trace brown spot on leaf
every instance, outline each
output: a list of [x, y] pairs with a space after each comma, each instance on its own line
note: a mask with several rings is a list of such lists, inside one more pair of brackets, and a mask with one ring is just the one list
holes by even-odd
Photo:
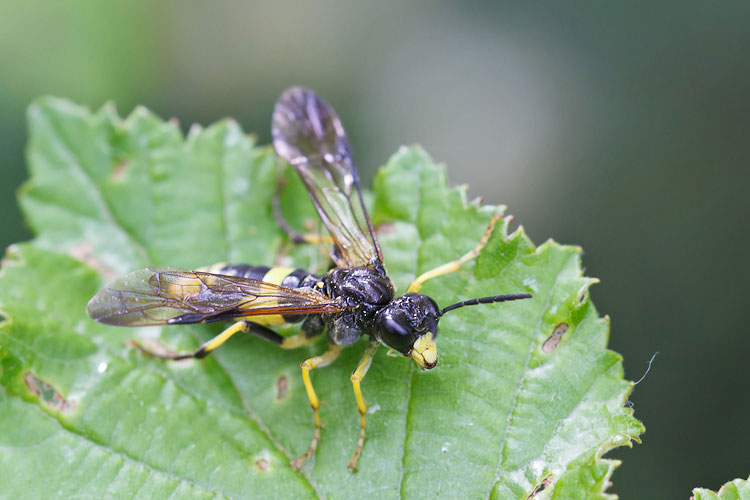
[[288, 254], [291, 249], [294, 245], [293, 243], [289, 242], [281, 246], [280, 246], [274, 258], [274, 266], [279, 267], [290, 267], [286, 264], [291, 264], [291, 260]]
[[23, 377], [25, 384], [31, 392], [39, 397], [40, 401], [50, 408], [62, 412], [71, 412], [75, 407], [75, 403], [66, 399], [55, 387], [34, 375], [32, 372], [26, 372]]
[[376, 235], [380, 236], [381, 235], [386, 235], [391, 234], [396, 231], [395, 230], [395, 225], [392, 223], [382, 223], [378, 225], [377, 225], [375, 229]]
[[569, 329], [569, 325], [564, 322], [560, 322], [555, 328], [552, 333], [545, 341], [542, 347], [543, 352], [550, 353], [554, 351], [557, 347], [561, 340], [565, 332]]
[[285, 398], [288, 390], [288, 380], [286, 376], [282, 374], [277, 380], [277, 400], [281, 400]]
[[110, 176], [113, 181], [117, 182], [121, 181], [128, 166], [128, 161], [122, 161], [114, 167]]
[[96, 257], [93, 251], [92, 243], [84, 241], [69, 250], [68, 254], [75, 259], [87, 265], [108, 280], [112, 280], [118, 276], [118, 273], [113, 269], [109, 267]]
[[263, 459], [258, 459], [255, 463], [257, 467], [263, 471], [264, 471], [268, 470], [269, 466], [269, 464], [267, 460]]
[[547, 476], [539, 483], [536, 486], [528, 496], [526, 500], [530, 500], [543, 491], [552, 483], [553, 477], [551, 474]]

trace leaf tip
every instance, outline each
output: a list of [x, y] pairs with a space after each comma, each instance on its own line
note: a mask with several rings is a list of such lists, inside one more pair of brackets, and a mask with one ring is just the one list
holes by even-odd
[[722, 485], [716, 493], [706, 488], [693, 488], [690, 500], [745, 500], [750, 498], [750, 476], [746, 479], [735, 479]]
[[43, 95], [33, 100], [27, 109], [27, 120], [32, 130], [40, 120], [44, 120], [45, 116], [58, 114], [89, 118], [91, 114], [89, 109], [66, 99], [50, 95]]
[[195, 140], [198, 135], [203, 131], [203, 127], [199, 124], [198, 123], [194, 123], [189, 127], [187, 136], [188, 140]]
[[143, 105], [137, 105], [134, 109], [132, 113], [136, 116], [146, 117], [151, 115], [151, 112]]
[[445, 166], [436, 164], [434, 160], [420, 144], [413, 144], [411, 145], [404, 145], [400, 146], [397, 152], [389, 159], [388, 163], [402, 163], [407, 162], [422, 166], [430, 164], [434, 166], [434, 168], [444, 170]]

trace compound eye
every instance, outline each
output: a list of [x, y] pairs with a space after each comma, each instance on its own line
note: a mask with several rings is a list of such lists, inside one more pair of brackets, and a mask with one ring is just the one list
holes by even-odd
[[402, 314], [393, 314], [386, 313], [381, 315], [377, 323], [379, 339], [387, 346], [400, 352], [405, 355], [412, 347], [413, 343], [417, 336], [412, 330], [406, 317]]
[[381, 324], [382, 328], [389, 334], [395, 336], [404, 336], [409, 334], [409, 330], [401, 323], [392, 317], [386, 317]]

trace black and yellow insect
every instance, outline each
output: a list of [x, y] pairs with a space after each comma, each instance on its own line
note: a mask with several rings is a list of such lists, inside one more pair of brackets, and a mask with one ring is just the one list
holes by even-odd
[[[232, 320], [232, 325], [191, 353], [163, 355], [138, 347], [149, 355], [172, 360], [205, 357], [238, 332], [248, 332], [287, 349], [308, 344], [326, 330], [329, 347], [323, 354], [307, 359], [301, 364], [303, 381], [314, 414], [315, 430], [309, 450], [292, 463], [296, 468], [314, 453], [320, 440], [319, 401], [310, 378], [310, 371], [333, 362], [343, 348], [368, 335], [369, 341], [361, 361], [350, 376], [360, 416], [360, 436], [349, 466], [354, 470], [364, 442], [366, 405], [360, 387], [379, 343], [413, 360], [421, 370], [436, 367], [438, 356], [435, 342], [440, 318], [447, 312], [464, 306], [528, 298], [529, 294], [500, 295], [462, 301], [441, 309], [430, 297], [417, 293], [425, 281], [458, 270], [463, 263], [475, 257], [486, 243], [492, 229], [493, 220], [477, 246], [465, 256], [418, 276], [403, 296], [395, 297], [394, 285], [385, 272], [382, 254], [363, 201], [358, 175], [344, 130], [334, 110], [311, 91], [300, 88], [292, 88], [283, 93], [275, 107], [272, 124], [273, 143], [277, 153], [294, 167], [301, 177], [319, 215], [331, 236], [333, 246], [330, 255], [335, 267], [322, 276], [298, 269], [221, 264], [194, 271], [167, 267], [142, 269], [121, 277], [91, 299], [86, 310], [94, 320], [111, 325], [132, 326], [202, 323]], [[298, 335], [283, 337], [268, 326], [302, 322]], [[314, 239], [290, 233], [293, 240], [310, 241]]]

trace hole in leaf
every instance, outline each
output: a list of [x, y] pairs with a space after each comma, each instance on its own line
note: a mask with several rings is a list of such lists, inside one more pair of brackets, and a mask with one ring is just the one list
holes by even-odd
[[39, 397], [40, 401], [48, 407], [61, 412], [71, 412], [75, 407], [75, 403], [66, 399], [55, 387], [34, 375], [32, 372], [26, 372], [23, 377], [25, 384], [31, 392]]
[[551, 335], [547, 338], [543, 344], [542, 348], [543, 352], [550, 353], [554, 351], [557, 347], [562, 339], [563, 336], [567, 331], [569, 329], [569, 325], [565, 322], [561, 322], [556, 326]]
[[276, 399], [281, 400], [285, 398], [288, 390], [288, 380], [286, 376], [282, 374], [277, 380], [276, 389], [277, 387], [277, 394]]
[[542, 492], [551, 484], [553, 476], [550, 474], [543, 479], [532, 491], [528, 496], [526, 500], [529, 500], [533, 498], [537, 495]]

